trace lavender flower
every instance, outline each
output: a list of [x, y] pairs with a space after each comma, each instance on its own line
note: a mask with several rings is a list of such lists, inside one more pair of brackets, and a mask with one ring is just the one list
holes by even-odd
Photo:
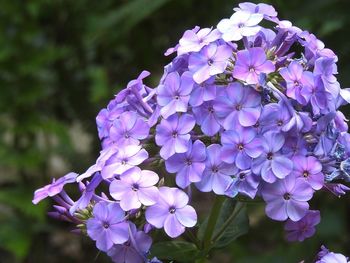
[[265, 202], [267, 203], [265, 211], [268, 216], [274, 220], [283, 221], [289, 218], [293, 221], [298, 221], [303, 218], [306, 214], [309, 208], [309, 204], [306, 202], [311, 199], [313, 195], [313, 191], [311, 187], [301, 178], [297, 178], [293, 175], [290, 175], [285, 178], [277, 180], [274, 184], [265, 184], [265, 185], [262, 191], [262, 196]]
[[217, 88], [215, 84], [215, 79], [216, 78], [212, 77], [206, 81], [200, 84], [195, 83], [193, 90], [191, 94], [190, 101], [189, 100], [190, 105], [194, 107], [199, 106], [204, 102], [214, 100], [216, 97], [216, 92]]
[[138, 231], [135, 225], [129, 222], [129, 240], [123, 244], [119, 244], [115, 245], [107, 251], [107, 253], [115, 263], [141, 263], [145, 262], [146, 258], [146, 254], [147, 254], [152, 244], [152, 239], [146, 234], [142, 231]]
[[237, 168], [233, 166], [223, 162], [221, 158], [221, 149], [220, 145], [216, 144], [211, 144], [207, 149], [207, 154], [206, 167], [203, 173], [203, 178], [200, 182], [196, 183], [196, 187], [203, 192], [208, 192], [212, 191], [219, 195], [224, 195], [226, 190], [231, 183], [232, 179], [232, 176], [237, 174], [238, 170]]
[[105, 163], [104, 167], [101, 171], [101, 174], [104, 179], [113, 177], [119, 175], [133, 167], [140, 164], [148, 158], [148, 152], [139, 145], [130, 145], [124, 148], [120, 148], [118, 152], [110, 157]]
[[199, 27], [195, 27], [194, 29], [185, 31], [184, 35], [182, 37], [179, 42], [179, 46], [177, 49], [178, 55], [180, 55], [191, 52], [196, 52], [200, 51], [203, 47], [217, 40], [221, 37], [221, 33], [216, 29], [212, 30], [211, 28], [204, 28], [200, 29]]
[[188, 205], [189, 199], [187, 195], [184, 192], [177, 188], [161, 187], [159, 189], [159, 198], [158, 203], [150, 207], [146, 211], [146, 220], [151, 224], [157, 228], [164, 228], [166, 234], [173, 238], [174, 238], [180, 235], [185, 231], [185, 227], [192, 227], [196, 224], [197, 220], [197, 215], [193, 207]]
[[248, 84], [258, 84], [259, 80], [260, 74], [265, 73], [263, 74], [268, 74], [274, 71], [275, 67], [273, 63], [269, 60], [267, 60], [265, 52], [262, 48], [258, 47], [254, 47], [247, 50], [238, 51], [237, 56], [236, 63], [232, 74], [234, 78], [244, 81]]
[[120, 201], [120, 206], [124, 211], [128, 211], [132, 209], [138, 209], [143, 205], [148, 206], [153, 205], [157, 202], [158, 198], [158, 189], [154, 186], [159, 180], [158, 175], [154, 172], [147, 170], [142, 170], [137, 167], [133, 167], [120, 175], [118, 179], [113, 180], [110, 186], [110, 193], [112, 197], [116, 200]]
[[259, 157], [263, 151], [262, 140], [256, 137], [256, 133], [254, 129], [250, 128], [243, 128], [235, 131], [231, 130], [226, 131], [222, 133], [221, 138], [221, 142], [223, 146], [221, 152], [221, 158], [224, 162], [229, 163], [234, 163], [239, 169], [243, 170], [250, 169], [253, 158]]
[[[301, 95], [302, 87], [303, 89], [302, 82], [303, 84], [304, 73], [303, 66], [297, 62], [296, 61], [292, 61], [289, 65], [289, 66], [280, 70], [280, 73], [286, 82], [287, 87], [286, 94], [291, 98], [295, 99], [300, 103], [304, 105], [305, 105], [307, 101], [304, 96]], [[306, 71], [305, 74], [307, 74]]]
[[289, 219], [286, 223], [284, 228], [287, 233], [286, 235], [286, 239], [291, 242], [293, 241], [297, 241], [301, 242], [308, 238], [312, 237], [315, 233], [316, 231], [315, 226], [319, 224], [320, 222], [320, 212], [318, 211], [311, 210], [307, 212], [307, 213], [303, 218], [298, 221], [295, 222]]
[[203, 49], [198, 53], [192, 53], [189, 58], [189, 69], [193, 74], [193, 78], [196, 83], [200, 84], [205, 81], [209, 79], [210, 77], [224, 72], [228, 63], [228, 59], [232, 56], [232, 49], [229, 45], [223, 44], [225, 45], [219, 45], [215, 43], [212, 43], [207, 46], [203, 47]]
[[206, 153], [206, 149], [204, 144], [200, 140], [196, 140], [193, 144], [193, 146], [190, 142], [188, 150], [186, 153], [176, 154], [167, 159], [165, 163], [167, 171], [172, 173], [176, 173], [176, 183], [179, 187], [183, 188], [187, 187], [190, 183], [197, 182], [201, 181], [203, 172], [205, 168]]
[[260, 182], [260, 178], [256, 175], [251, 172], [251, 170], [243, 170], [245, 171], [240, 171], [237, 175], [237, 177], [232, 181], [230, 186], [225, 190], [225, 194], [231, 196], [227, 193], [235, 192], [236, 191], [241, 194], [245, 195], [251, 198], [252, 199], [254, 199], [257, 193]]
[[305, 178], [306, 182], [315, 190], [319, 190], [323, 187], [324, 183], [324, 176], [322, 172], [322, 166], [321, 164], [315, 157], [311, 156], [306, 157], [302, 156], [296, 156], [292, 159], [294, 164], [293, 171], [294, 175], [298, 177]]
[[188, 143], [190, 139], [189, 132], [194, 128], [195, 121], [192, 115], [186, 114], [179, 116], [175, 114], [166, 119], [163, 119], [156, 129], [156, 134], [155, 138], [157, 145], [162, 146], [160, 152], [161, 158], [167, 159], [176, 153], [185, 153], [188, 149]]
[[241, 39], [246, 36], [251, 36], [256, 34], [259, 32], [261, 27], [257, 25], [263, 20], [263, 14], [253, 14], [249, 12], [245, 11], [238, 11], [232, 15], [229, 19], [225, 19], [221, 20], [217, 26], [218, 30], [222, 33], [223, 40], [227, 41], [236, 41]]
[[280, 151], [283, 146], [285, 142], [285, 138], [282, 134], [270, 131], [264, 134], [265, 139], [263, 142], [263, 154], [258, 158], [253, 161], [252, 167], [252, 171], [256, 174], [260, 174], [262, 178], [265, 182], [271, 183], [275, 182], [277, 178], [282, 179], [291, 173], [293, 169], [293, 162], [281, 153]]
[[184, 73], [180, 76], [177, 72], [171, 72], [165, 79], [164, 84], [159, 85], [157, 89], [157, 99], [158, 103], [161, 107], [161, 113], [164, 118], [168, 118], [168, 117], [176, 112], [186, 112], [187, 110], [188, 103], [190, 96], [189, 96], [192, 90], [193, 84], [192, 75], [189, 71]]
[[214, 102], [214, 109], [218, 116], [223, 119], [223, 127], [227, 130], [231, 129], [235, 129], [236, 125], [241, 125], [244, 127], [249, 127], [254, 125], [258, 120], [260, 116], [261, 108], [261, 98], [258, 92], [257, 92], [252, 88], [248, 86], [243, 86], [240, 82], [231, 83], [227, 86], [225, 95], [217, 98]]
[[134, 112], [125, 112], [120, 115], [118, 119], [114, 121], [113, 125], [110, 130], [110, 137], [116, 144], [121, 145], [129, 145], [134, 144], [138, 145], [140, 140], [144, 139], [148, 136], [149, 132], [149, 127], [147, 123]]
[[202, 104], [202, 105], [198, 107], [194, 107], [192, 110], [196, 119], [197, 124], [200, 125], [201, 130], [205, 135], [212, 136], [216, 134], [221, 128], [220, 119], [214, 108], [214, 103], [213, 101], [209, 101]]
[[129, 239], [128, 223], [124, 221], [125, 214], [123, 210], [120, 208], [119, 204], [115, 203], [100, 202], [95, 205], [93, 212], [93, 217], [86, 221], [87, 233], [90, 238], [96, 241], [96, 245], [99, 250], [106, 252], [111, 249], [114, 244], [122, 244]]
[[33, 204], [37, 204], [42, 200], [48, 197], [52, 197], [62, 192], [63, 188], [66, 184], [75, 182], [78, 175], [78, 174], [71, 172], [62, 177], [57, 180], [53, 179], [52, 183], [36, 190], [34, 194], [34, 197], [32, 201]]

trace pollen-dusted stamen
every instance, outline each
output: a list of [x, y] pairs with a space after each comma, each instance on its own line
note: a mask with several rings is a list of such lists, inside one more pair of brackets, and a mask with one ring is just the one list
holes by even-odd
[[306, 178], [309, 176], [309, 172], [308, 171], [304, 171], [303, 173], [303, 177]]

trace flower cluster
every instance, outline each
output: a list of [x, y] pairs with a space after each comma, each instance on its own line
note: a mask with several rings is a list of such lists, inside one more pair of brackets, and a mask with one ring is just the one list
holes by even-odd
[[[197, 224], [197, 212], [191, 205], [191, 189], [196, 188], [201, 192], [212, 192], [235, 199], [237, 195], [252, 198], [261, 198], [266, 204], [266, 215], [272, 219], [286, 222], [287, 239], [291, 241], [302, 241], [315, 233], [315, 227], [320, 221], [320, 211], [310, 209], [309, 202], [317, 191], [326, 190], [338, 196], [345, 194], [350, 189], [341, 183], [350, 181], [350, 136], [346, 120], [339, 107], [350, 102], [350, 91], [341, 88], [335, 76], [337, 72], [337, 56], [312, 34], [293, 26], [291, 22], [278, 19], [274, 7], [264, 4], [242, 3], [230, 18], [221, 20], [215, 28], [195, 28], [185, 32], [177, 45], [167, 51], [166, 56], [176, 53], [176, 57], [164, 69], [164, 73], [157, 88], [147, 87], [143, 82], [150, 73], [144, 70], [137, 79], [130, 82], [97, 116], [98, 135], [103, 146], [96, 163], [80, 175], [70, 174], [35, 192], [35, 203], [48, 196], [53, 196], [57, 204], [53, 215], [74, 223], [95, 242], [98, 249], [107, 253], [116, 262], [145, 262], [152, 242], [149, 235], [155, 229], [163, 229], [169, 237], [175, 238]], [[62, 189], [64, 184], [78, 182], [82, 196], [74, 203]], [[103, 186], [107, 193], [100, 192]]]

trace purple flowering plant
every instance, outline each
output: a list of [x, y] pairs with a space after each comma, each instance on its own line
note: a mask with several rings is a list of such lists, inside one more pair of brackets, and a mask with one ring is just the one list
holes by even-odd
[[[175, 58], [167, 65], [157, 87], [151, 89], [143, 81], [151, 73], [144, 71], [102, 109], [96, 119], [102, 149], [96, 163], [80, 174], [70, 173], [35, 192], [33, 201], [34, 205], [49, 196], [57, 203], [51, 216], [72, 223], [78, 232], [96, 242], [97, 249], [104, 252], [116, 263], [160, 262], [166, 260], [205, 262], [213, 249], [225, 246], [247, 232], [249, 223], [246, 206], [252, 201], [265, 204], [265, 215], [273, 220], [283, 222], [287, 240], [300, 242], [313, 236], [323, 214], [310, 202], [318, 191], [328, 192], [340, 197], [350, 190], [345, 184], [350, 181], [350, 136], [346, 119], [338, 107], [350, 103], [350, 91], [341, 88], [335, 76], [337, 72], [337, 56], [312, 34], [278, 18], [276, 10], [268, 4], [241, 3], [231, 17], [220, 21], [216, 28], [195, 28], [185, 32], [177, 45], [167, 50], [166, 55], [176, 54]], [[317, 257], [316, 262], [349, 262], [346, 257], [323, 248]], [[201, 195], [210, 195], [214, 198], [209, 216], [198, 212], [195, 200], [201, 201]], [[77, 184], [81, 195], [75, 202], [64, 189], [65, 184]], [[189, 251], [185, 259], [180, 250]]]

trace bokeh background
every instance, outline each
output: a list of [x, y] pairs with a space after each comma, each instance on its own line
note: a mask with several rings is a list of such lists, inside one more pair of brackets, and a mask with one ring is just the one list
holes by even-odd
[[[216, 25], [221, 18], [229, 17], [239, 1], [233, 0], [101, 0], [97, 1], [81, 0], [0, 0], [0, 263], [28, 262], [32, 263], [79, 262], [109, 262], [108, 258], [96, 251], [93, 243], [84, 238], [70, 233], [71, 226], [49, 218], [45, 215], [51, 204], [48, 200], [35, 207], [31, 203], [33, 190], [70, 171], [83, 172], [94, 161], [99, 151], [95, 120], [98, 111], [124, 86], [144, 69], [151, 71], [153, 76], [146, 83], [155, 87], [162, 73], [162, 67], [171, 60], [163, 56], [164, 50], [175, 45], [185, 30], [198, 25], [205, 27]], [[318, 250], [321, 244], [325, 244], [332, 249], [350, 255], [350, 196], [340, 199], [326, 193], [320, 193], [311, 205], [322, 210], [322, 222], [315, 237], [301, 244], [288, 244], [283, 237], [283, 225], [265, 218], [261, 204], [250, 205], [251, 228], [248, 234], [240, 238], [227, 249], [215, 252], [213, 262], [298, 262], [302, 259], [311, 260]], [[338, 71], [342, 87], [350, 87], [350, 0], [272, 0], [264, 2], [273, 4], [279, 13], [279, 17], [293, 21], [295, 25], [313, 32], [339, 55]], [[350, 118], [349, 108], [345, 108], [346, 115]]]

